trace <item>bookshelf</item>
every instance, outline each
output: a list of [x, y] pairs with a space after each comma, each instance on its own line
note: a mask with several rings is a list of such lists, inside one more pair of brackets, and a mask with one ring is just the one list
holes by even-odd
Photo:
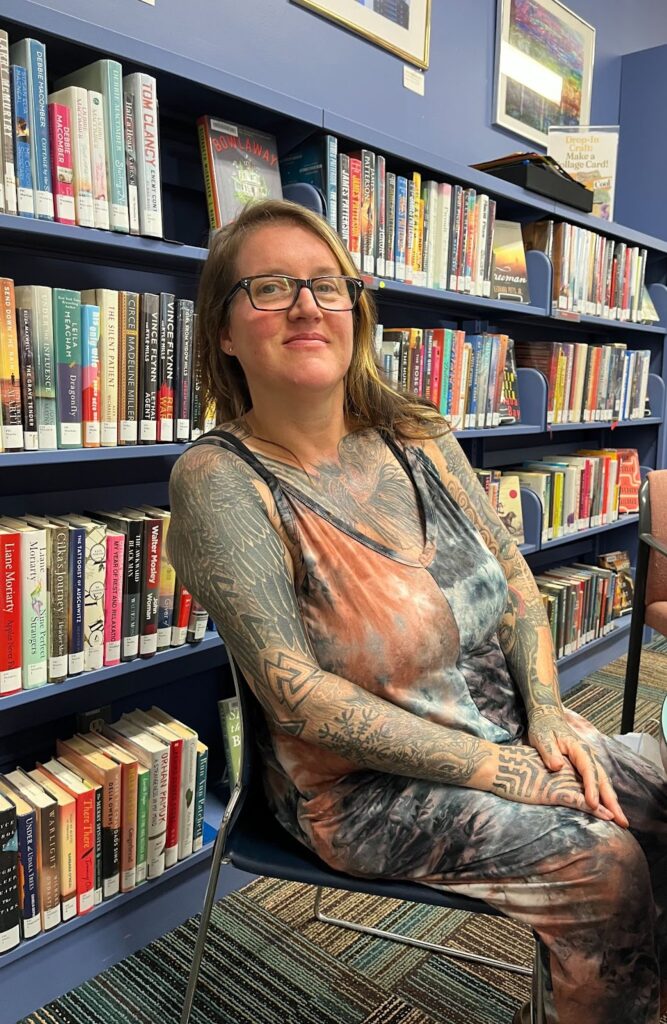
[[[194, 297], [208, 230], [194, 119], [206, 111], [274, 133], [283, 152], [318, 130], [338, 135], [342, 151], [362, 144], [386, 155], [394, 170], [420, 168], [425, 174], [479, 188], [496, 200], [502, 218], [528, 221], [545, 216], [566, 219], [649, 249], [653, 298], [662, 318], [660, 327], [616, 323], [589, 316], [567, 323], [551, 316], [551, 263], [540, 253], [528, 254], [531, 305], [525, 306], [370, 278], [384, 325], [401, 325], [407, 316], [417, 326], [503, 328], [519, 339], [627, 340], [630, 346], [652, 349], [649, 389], [652, 416], [636, 422], [546, 425], [546, 381], [536, 370], [520, 370], [517, 377], [524, 421], [518, 426], [464, 431], [457, 434], [474, 465], [492, 469], [542, 454], [615, 444], [638, 447], [643, 468], [665, 466], [665, 339], [667, 320], [667, 242], [618, 225], [600, 221], [308, 103], [115, 31], [108, 31], [30, 0], [6, 0], [0, 23], [14, 39], [31, 34], [45, 41], [51, 78], [103, 56], [116, 56], [128, 71], [143, 69], [156, 76], [161, 115], [165, 229], [174, 240], [155, 240], [0, 215], [0, 257], [3, 274], [20, 282], [83, 288], [103, 285], [145, 291], [173, 291], [180, 297]], [[210, 781], [221, 776], [222, 754], [215, 701], [229, 691], [224, 645], [214, 633], [197, 646], [170, 650], [146, 661], [131, 662], [0, 700], [0, 769], [44, 754], [59, 730], [70, 728], [75, 713], [111, 703], [114, 716], [136, 705], [158, 703], [196, 728], [211, 750]], [[8, 1024], [149, 942], [201, 908], [211, 843], [156, 881], [106, 903], [92, 913], [25, 944], [0, 960], [0, 981], [4, 995], [0, 1024]], [[169, 472], [183, 445], [162, 445], [0, 455], [0, 513], [60, 511], [166, 501]], [[522, 491], [526, 543], [521, 547], [534, 570], [595, 554], [609, 545], [634, 549], [636, 515], [541, 545], [541, 503], [532, 492]], [[611, 632], [559, 661], [562, 690], [618, 655], [627, 641], [629, 617], [617, 620]], [[219, 894], [236, 889], [246, 877], [227, 866], [221, 874]], [[211, 790], [205, 820], [215, 827], [221, 813], [221, 797]]]

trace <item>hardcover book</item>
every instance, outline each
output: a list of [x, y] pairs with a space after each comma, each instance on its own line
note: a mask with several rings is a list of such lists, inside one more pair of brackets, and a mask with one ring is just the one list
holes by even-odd
[[58, 784], [42, 774], [39, 769], [27, 772], [31, 779], [43, 788], [46, 793], [56, 801], [57, 825], [56, 841], [57, 845], [57, 857], [59, 876], [62, 921], [66, 921], [76, 916], [77, 912], [76, 867], [76, 799]]
[[33, 689], [47, 684], [48, 642], [48, 612], [46, 530], [32, 527], [22, 520], [2, 517], [0, 524], [3, 528], [16, 531], [20, 536], [21, 597], [22, 601], [21, 621], [22, 629], [22, 689]]
[[22, 658], [21, 535], [13, 527], [0, 525], [0, 635], [4, 639], [0, 649], [0, 697], [21, 691], [22, 686]]
[[48, 104], [52, 167], [52, 179], [54, 191], [54, 207], [55, 219], [61, 223], [76, 224], [76, 215], [74, 193], [74, 175], [72, 149], [72, 128], [70, 107], [56, 102]]
[[95, 226], [93, 197], [88, 99], [87, 91], [81, 87], [72, 86], [49, 94], [49, 102], [65, 105], [70, 110], [71, 134], [71, 146], [76, 224], [88, 227]]
[[28, 96], [27, 73], [25, 68], [18, 65], [11, 65], [9, 69], [9, 78], [11, 85], [14, 154], [13, 163], [15, 170], [15, 201], [19, 216], [34, 218], [34, 195], [31, 160], [31, 123]]
[[4, 29], [0, 29], [0, 147], [3, 155], [0, 159], [0, 212], [17, 214], [17, 202], [13, 145], [13, 120], [10, 81], [10, 64], [8, 34]]
[[282, 190], [276, 142], [273, 135], [221, 120], [207, 115], [198, 119], [197, 123], [211, 229], [217, 229], [234, 220], [245, 204], [252, 199], [282, 199]]
[[162, 210], [158, 105], [155, 78], [145, 73], [138, 73], [123, 77], [123, 86], [126, 103], [129, 96], [133, 102], [139, 220], [139, 230], [142, 235], [161, 238], [163, 233]]
[[23, 414], [23, 438], [25, 450], [38, 450], [38, 438], [35, 387], [35, 358], [34, 339], [32, 325], [32, 311], [23, 309], [16, 309], [16, 315], [21, 391], [21, 399]]
[[237, 697], [231, 697], [218, 701], [218, 707], [229, 781], [231, 789], [235, 786], [240, 776], [242, 744], [242, 734], [239, 702]]
[[16, 809], [17, 840], [18, 846], [18, 900], [20, 916], [21, 938], [26, 939], [32, 938], [41, 931], [39, 892], [39, 881], [37, 865], [36, 811], [28, 802], [0, 776], [0, 790], [5, 798], [9, 799]]
[[0, 953], [4, 953], [18, 945], [21, 936], [18, 876], [18, 853], [16, 811], [15, 805], [0, 792]]
[[34, 209], [37, 219], [54, 220], [53, 190], [49, 132], [46, 49], [43, 43], [35, 39], [25, 38], [13, 44], [9, 49], [11, 63], [25, 68], [27, 73], [27, 91], [31, 130], [30, 137], [31, 166], [34, 195]]
[[54, 344], [57, 372], [58, 448], [63, 449], [82, 448], [82, 376], [81, 353], [81, 294], [77, 291], [60, 288], [53, 288], [53, 306]]
[[491, 298], [528, 304], [530, 300], [526, 264], [521, 225], [510, 221], [496, 220], [493, 243], [493, 258], [491, 274]]
[[0, 450], [9, 451], [22, 450], [24, 446], [23, 437], [19, 353], [16, 323], [14, 282], [8, 278], [0, 278]]
[[37, 860], [37, 868], [39, 880], [40, 917], [42, 930], [47, 931], [61, 923], [60, 885], [57, 858], [57, 802], [19, 768], [4, 775], [6, 780], [36, 812]]
[[29, 310], [31, 315], [35, 376], [35, 407], [37, 423], [38, 443], [39, 450], [51, 450], [57, 447], [56, 365], [55, 360], [52, 300], [52, 289], [45, 286], [17, 286], [15, 290], [15, 299], [17, 310]]

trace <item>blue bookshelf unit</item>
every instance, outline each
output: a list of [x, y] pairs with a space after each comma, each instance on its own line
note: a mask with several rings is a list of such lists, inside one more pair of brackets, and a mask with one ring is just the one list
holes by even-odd
[[[648, 249], [651, 293], [661, 318], [660, 325], [620, 323], [586, 315], [568, 323], [551, 315], [551, 263], [541, 252], [527, 254], [531, 305], [520, 305], [371, 278], [368, 282], [385, 327], [411, 325], [502, 330], [518, 340], [626, 341], [629, 348], [650, 348], [649, 417], [619, 423], [547, 424], [547, 384], [538, 370], [518, 369], [518, 388], [523, 421], [513, 426], [459, 431], [457, 436], [474, 466], [497, 469], [548, 454], [572, 453], [580, 447], [637, 447], [643, 471], [667, 465], [664, 382], [667, 354], [667, 241], [588, 216], [334, 112], [119, 31], [107, 29], [30, 0], [5, 0], [0, 22], [14, 40], [31, 35], [45, 41], [51, 79], [106, 55], [117, 58], [128, 71], [145, 70], [156, 77], [160, 107], [166, 240], [147, 239], [0, 214], [0, 272], [20, 284], [168, 291], [194, 299], [208, 239], [208, 219], [194, 121], [206, 112], [276, 134], [281, 153], [316, 132], [337, 134], [342, 150], [362, 145], [384, 154], [393, 170], [420, 169], [424, 175], [477, 188], [496, 199], [499, 217], [527, 222], [545, 217], [568, 220]], [[200, 644], [166, 651], [155, 657], [89, 673], [0, 699], [0, 771], [52, 753], [54, 736], [73, 727], [75, 714], [109, 705], [114, 717], [133, 707], [158, 704], [196, 728], [211, 753], [209, 776], [212, 785], [205, 821], [215, 829], [225, 802], [216, 786], [223, 774], [223, 754], [216, 701], [232, 692], [227, 659], [220, 636], [211, 631]], [[9, 1024], [136, 950], [201, 909], [211, 847], [210, 834], [204, 848], [156, 881], [115, 899], [0, 958], [0, 1024]], [[0, 514], [58, 513], [142, 503], [167, 504], [169, 474], [184, 445], [160, 444], [95, 449], [0, 454]], [[591, 560], [610, 547], [627, 548], [634, 557], [638, 516], [631, 514], [609, 524], [541, 544], [543, 509], [534, 493], [521, 489], [525, 542], [521, 549], [534, 571], [576, 560]], [[630, 622], [627, 616], [615, 621], [613, 630], [559, 661], [562, 692], [624, 651]], [[248, 878], [227, 866], [221, 873], [219, 895], [237, 888]]]

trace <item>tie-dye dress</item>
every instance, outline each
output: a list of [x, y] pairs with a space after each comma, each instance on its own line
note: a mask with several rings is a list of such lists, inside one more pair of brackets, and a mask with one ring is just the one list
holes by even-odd
[[[273, 731], [266, 751], [265, 778], [270, 799], [280, 823], [334, 868], [357, 875], [403, 878], [448, 887], [485, 899], [536, 929], [549, 949], [555, 1006], [549, 1006], [549, 1019], [564, 1024], [656, 1024], [661, 976], [666, 980], [667, 787], [659, 773], [570, 711], [568, 723], [594, 747], [610, 776], [631, 826], [629, 831], [572, 809], [521, 804], [485, 792], [374, 771], [360, 771], [343, 757], [283, 732]], [[495, 631], [507, 604], [507, 584], [502, 568], [444, 486], [434, 465], [420, 447], [404, 447], [384, 436], [415, 489], [423, 521], [424, 547], [409, 557], [359, 533], [289, 483], [280, 480], [234, 435], [218, 430], [201, 440], [235, 451], [269, 486], [286, 532], [301, 555], [296, 566], [295, 593], [309, 640], [321, 668], [347, 679], [421, 717], [500, 744], [525, 743], [526, 719], [522, 699], [509, 671]]]

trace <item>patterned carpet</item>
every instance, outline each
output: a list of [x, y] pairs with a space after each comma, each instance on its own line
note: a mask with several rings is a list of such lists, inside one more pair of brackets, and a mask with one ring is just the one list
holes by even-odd
[[[528, 980], [316, 923], [312, 917], [313, 889], [296, 884], [260, 879], [221, 901], [214, 910], [192, 1024], [509, 1024], [515, 1009], [528, 997]], [[196, 934], [196, 918], [19, 1023], [21, 1024], [176, 1024]], [[352, 894], [330, 893], [324, 909], [380, 927], [401, 930], [428, 941], [444, 941], [477, 953], [530, 963], [534, 943], [526, 930], [505, 919], [440, 910]], [[567, 695], [567, 704], [608, 732], [618, 732], [625, 658], [588, 677]], [[667, 641], [661, 640], [644, 653], [635, 727], [656, 733], [658, 708], [667, 689]]]

